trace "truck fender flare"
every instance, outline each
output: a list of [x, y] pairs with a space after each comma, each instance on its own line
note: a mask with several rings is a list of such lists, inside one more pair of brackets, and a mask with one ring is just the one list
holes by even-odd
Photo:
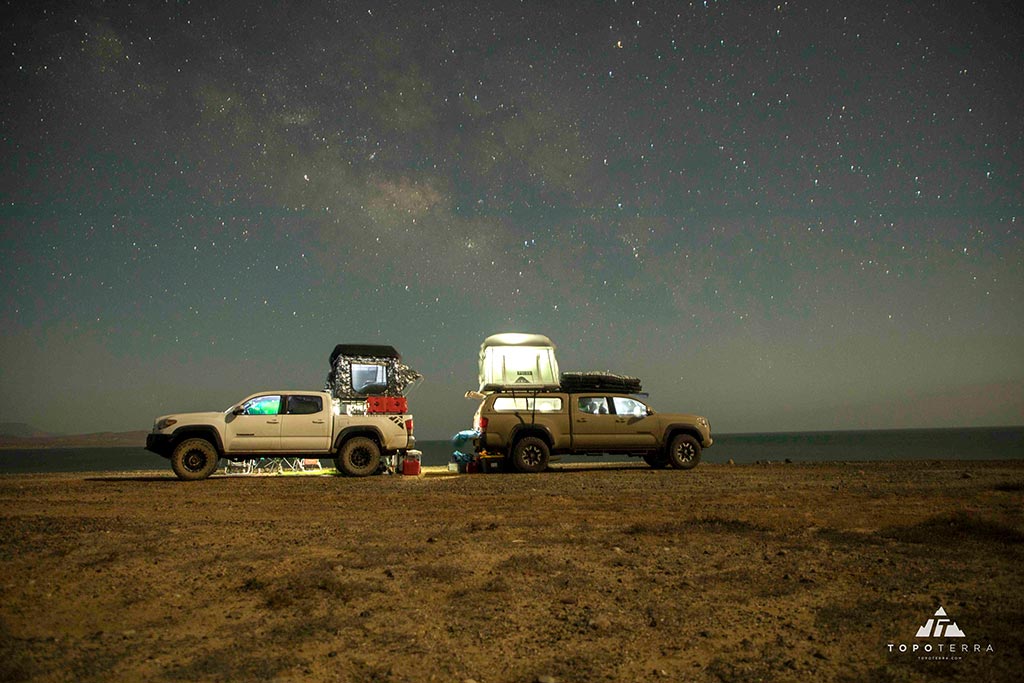
[[549, 429], [545, 426], [534, 423], [535, 424], [525, 424], [517, 426], [511, 431], [509, 438], [508, 446], [510, 450], [518, 440], [527, 436], [538, 436], [545, 440], [550, 448], [554, 443], [554, 439]]
[[187, 425], [177, 429], [172, 433], [173, 437], [173, 443], [176, 445], [186, 438], [202, 438], [210, 442], [217, 450], [219, 455], [223, 455], [225, 451], [223, 447], [223, 443], [220, 434], [216, 428], [212, 426], [196, 425]]
[[703, 438], [698, 429], [691, 425], [683, 423], [684, 424], [673, 424], [668, 426], [665, 430], [663, 437], [661, 447], [668, 449], [673, 438], [679, 434], [686, 434], [695, 438], [699, 444], [703, 444]]
[[381, 448], [383, 453], [384, 437], [376, 427], [365, 425], [353, 426], [347, 427], [340, 432], [334, 443], [333, 452], [337, 453], [345, 442], [349, 439], [356, 436], [362, 436], [372, 438]]

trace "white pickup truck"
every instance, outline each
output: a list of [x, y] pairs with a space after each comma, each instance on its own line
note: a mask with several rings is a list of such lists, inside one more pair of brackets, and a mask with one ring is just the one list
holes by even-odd
[[345, 414], [330, 393], [311, 391], [265, 391], [250, 396], [222, 412], [179, 413], [158, 417], [147, 439], [146, 449], [170, 459], [173, 471], [182, 480], [197, 480], [207, 478], [216, 470], [219, 459], [242, 460], [254, 457], [333, 457], [338, 470], [352, 476], [367, 476], [379, 471], [382, 455], [401, 454], [415, 447], [412, 414]]

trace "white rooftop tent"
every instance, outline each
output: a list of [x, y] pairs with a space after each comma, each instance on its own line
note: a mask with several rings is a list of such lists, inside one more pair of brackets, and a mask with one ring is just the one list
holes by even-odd
[[488, 336], [481, 345], [479, 364], [480, 392], [508, 388], [534, 389], [559, 386], [559, 371], [555, 353], [555, 346], [549, 338], [543, 335], [516, 333], [504, 333]]

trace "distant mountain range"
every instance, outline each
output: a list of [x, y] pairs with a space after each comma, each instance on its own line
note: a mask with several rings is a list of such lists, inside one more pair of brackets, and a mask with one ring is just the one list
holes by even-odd
[[25, 423], [0, 423], [0, 449], [25, 449], [131, 447], [144, 447], [147, 431], [113, 432], [105, 432], [71, 435], [59, 435], [43, 432]]

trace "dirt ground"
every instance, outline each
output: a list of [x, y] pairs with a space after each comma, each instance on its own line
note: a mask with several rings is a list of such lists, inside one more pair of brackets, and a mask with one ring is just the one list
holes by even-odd
[[[219, 476], [197, 483], [181, 483], [166, 473], [0, 476], [0, 681], [445, 681], [449, 682], [826, 680], [848, 681], [1017, 680], [1024, 661], [1024, 462], [914, 462], [841, 464], [701, 465], [691, 473], [634, 466], [562, 467], [539, 475], [387, 476], [369, 478]], [[915, 637], [940, 606], [965, 635], [961, 638]]]

